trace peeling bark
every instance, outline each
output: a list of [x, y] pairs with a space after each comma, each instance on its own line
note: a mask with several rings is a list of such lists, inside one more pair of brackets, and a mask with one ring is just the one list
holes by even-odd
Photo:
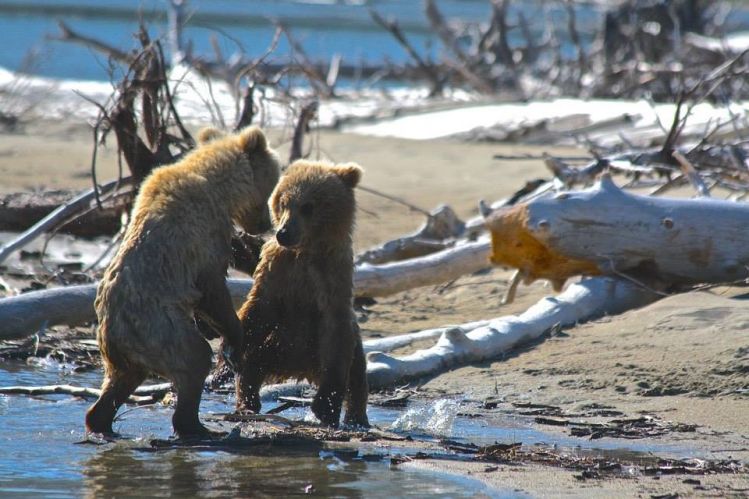
[[577, 275], [609, 275], [629, 278], [658, 289], [673, 289], [705, 283], [727, 283], [749, 278], [749, 205], [709, 198], [691, 199], [661, 198], [629, 194], [619, 189], [608, 176], [603, 176], [595, 186], [589, 189], [549, 195], [496, 212], [486, 222], [492, 234], [492, 261], [497, 264], [508, 265], [523, 271], [527, 280], [548, 279], [559, 288], [570, 277]]

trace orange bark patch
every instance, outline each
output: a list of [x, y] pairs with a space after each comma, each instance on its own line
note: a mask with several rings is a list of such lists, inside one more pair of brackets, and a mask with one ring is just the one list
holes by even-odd
[[487, 221], [492, 239], [492, 254], [490, 258], [492, 263], [516, 268], [526, 273], [527, 280], [546, 279], [557, 282], [564, 282], [567, 278], [581, 274], [588, 275], [598, 275], [602, 274], [595, 262], [570, 258], [558, 252], [532, 234], [529, 228], [529, 217], [527, 207], [522, 204], [497, 213]]

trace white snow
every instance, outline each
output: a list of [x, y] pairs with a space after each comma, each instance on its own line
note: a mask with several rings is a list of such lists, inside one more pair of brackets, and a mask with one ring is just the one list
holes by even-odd
[[[534, 101], [526, 103], [477, 103], [477, 96], [458, 90], [437, 102], [429, 99], [425, 88], [394, 88], [385, 92], [381, 90], [341, 90], [340, 98], [321, 101], [316, 126], [327, 127], [339, 125], [344, 132], [375, 136], [384, 136], [418, 140], [434, 139], [491, 127], [509, 131], [547, 120], [582, 117], [584, 122], [593, 125], [627, 115], [631, 122], [617, 126], [591, 130], [585, 137], [602, 145], [613, 145], [624, 140], [640, 143], [665, 135], [664, 130], [671, 126], [675, 109], [674, 104], [653, 104], [647, 101], [559, 99]], [[98, 114], [98, 108], [81, 96], [104, 105], [114, 90], [110, 82], [61, 80], [16, 74], [0, 67], [0, 107], [7, 113], [25, 113], [57, 119], [93, 120]], [[235, 122], [238, 109], [230, 88], [223, 82], [209, 82], [188, 67], [176, 66], [170, 74], [178, 111], [185, 122], [200, 125], [212, 124], [229, 127]], [[290, 98], [270, 88], [263, 91], [256, 122], [265, 127], [291, 127], [302, 101], [312, 97], [309, 91], [297, 90]], [[691, 109], [685, 132], [700, 136], [719, 123], [727, 124], [736, 116], [746, 116], [749, 104], [745, 102], [728, 107], [702, 103]]]

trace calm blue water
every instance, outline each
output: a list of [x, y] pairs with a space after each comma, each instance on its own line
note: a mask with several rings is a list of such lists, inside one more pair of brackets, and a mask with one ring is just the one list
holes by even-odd
[[[305, 0], [192, 0], [188, 3], [191, 14], [185, 33], [197, 54], [213, 54], [210, 39], [215, 35], [226, 57], [241, 49], [252, 57], [262, 54], [270, 44], [275, 28], [271, 19], [278, 19], [288, 26], [312, 60], [328, 60], [335, 54], [341, 54], [347, 63], [392, 61], [401, 62], [408, 60], [405, 52], [392, 37], [371, 21], [370, 9], [397, 20], [413, 45], [424, 54], [438, 57], [441, 48], [436, 36], [431, 33], [423, 12], [423, 2], [419, 0]], [[145, 19], [153, 37], [163, 36], [166, 23], [165, 0], [108, 0], [0, 0], [0, 66], [53, 77], [108, 80], [107, 58], [84, 47], [49, 39], [58, 33], [57, 19], [63, 20], [76, 31], [120, 48], [134, 48], [133, 35], [140, 15]], [[490, 9], [488, 0], [442, 0], [437, 3], [446, 18], [483, 22], [489, 18]], [[542, 8], [540, 0], [514, 3], [511, 20], [521, 9], [537, 33], [544, 28], [542, 20], [548, 15], [551, 24], [561, 30], [565, 27], [564, 13], [556, 7]], [[600, 12], [586, 6], [579, 14], [578, 24], [584, 27], [600, 21]], [[289, 45], [283, 38], [276, 51], [276, 60], [283, 61], [289, 54]], [[511, 41], [519, 43], [520, 30], [514, 30]]]

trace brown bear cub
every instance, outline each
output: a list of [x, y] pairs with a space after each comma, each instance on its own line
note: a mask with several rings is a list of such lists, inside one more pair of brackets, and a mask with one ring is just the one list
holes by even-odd
[[99, 323], [97, 337], [105, 371], [101, 396], [86, 414], [86, 427], [89, 432], [111, 434], [113, 419], [119, 407], [152, 372], [172, 381], [178, 395], [172, 424], [179, 437], [209, 434], [199, 420], [198, 413], [203, 385], [211, 366], [212, 350], [205, 337], [215, 337], [215, 331], [224, 338], [225, 356], [236, 363], [243, 341], [243, 329], [234, 309], [225, 278], [230, 255], [233, 220], [252, 233], [271, 228], [267, 201], [279, 178], [279, 162], [275, 152], [269, 149], [264, 135], [258, 128], [252, 127], [227, 137], [213, 128], [202, 131], [199, 138], [200, 145], [176, 164], [158, 168], [142, 183], [123, 242], [107, 269], [98, 287], [95, 307]]
[[338, 426], [343, 400], [348, 404], [344, 423], [368, 426], [366, 408], [368, 393], [365, 358], [353, 308], [353, 263], [352, 234], [355, 210], [354, 189], [363, 172], [357, 165], [331, 165], [298, 160], [289, 167], [270, 197], [271, 215], [277, 231], [275, 239], [265, 243], [254, 277], [254, 286], [239, 313], [245, 333], [245, 344], [241, 367], [236, 378], [237, 409], [258, 412], [260, 408], [259, 390], [263, 382], [291, 378], [306, 379], [319, 386], [311, 410], [324, 425]]

